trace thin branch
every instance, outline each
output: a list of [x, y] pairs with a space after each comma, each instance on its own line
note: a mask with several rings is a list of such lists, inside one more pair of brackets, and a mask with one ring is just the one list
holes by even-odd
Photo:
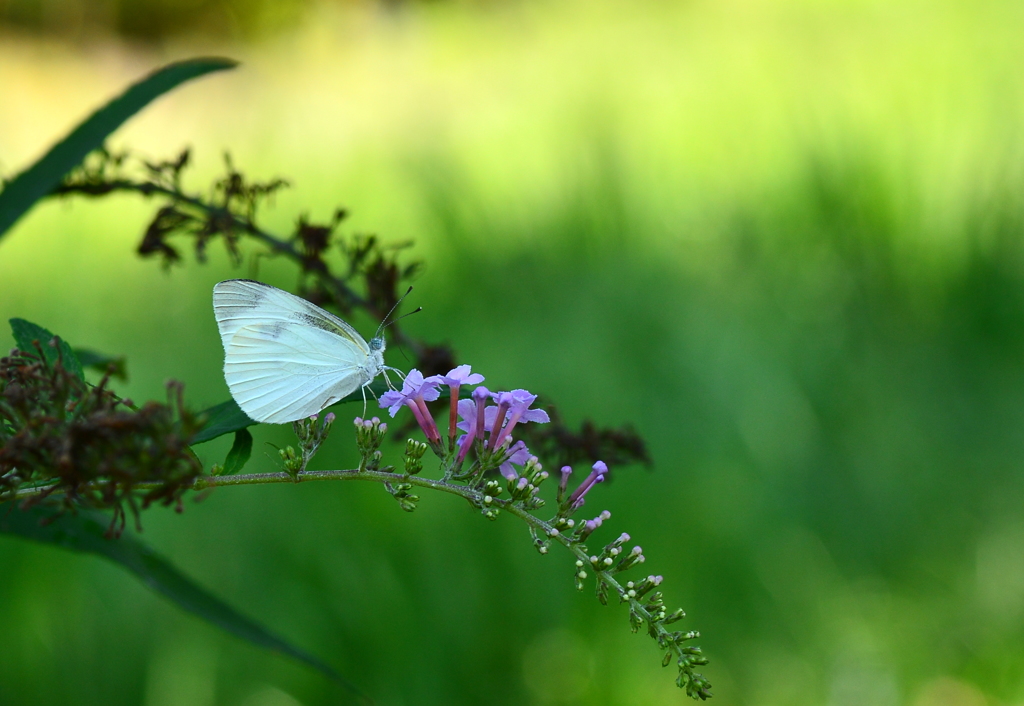
[[[291, 258], [296, 261], [303, 261], [303, 255], [294, 244], [259, 227], [249, 218], [241, 216], [226, 207], [214, 205], [197, 196], [188, 194], [176, 188], [153, 182], [120, 178], [101, 182], [65, 182], [51, 192], [52, 196], [79, 195], [99, 197], [118, 192], [136, 193], [147, 197], [156, 195], [165, 197], [178, 204], [186, 205], [208, 215], [228, 221], [233, 228], [244, 232], [266, 245], [274, 252]], [[350, 306], [364, 309], [381, 320], [386, 312], [378, 310], [370, 300], [364, 297], [347, 285], [343, 279], [335, 276], [325, 269], [316, 268], [310, 271], [320, 283], [329, 288], [337, 301], [344, 301]], [[396, 325], [392, 324], [391, 332], [397, 343], [411, 349], [418, 358], [423, 351], [423, 344], [408, 335]]]
[[[245, 232], [267, 245], [276, 252], [298, 260], [302, 260], [302, 253], [291, 243], [257, 226], [251, 219], [242, 217], [227, 208], [209, 203], [197, 196], [189, 195], [182, 191], [155, 183], [122, 178], [96, 184], [90, 183], [66, 183], [57, 187], [51, 194], [57, 196], [77, 194], [97, 197], [118, 192], [130, 192], [146, 196], [159, 195], [167, 197], [177, 203], [187, 205], [209, 215], [228, 220], [234, 228]], [[375, 313], [372, 304], [346, 285], [342, 280], [323, 271], [313, 272], [322, 283], [331, 287], [340, 300], [346, 300], [353, 305]]]

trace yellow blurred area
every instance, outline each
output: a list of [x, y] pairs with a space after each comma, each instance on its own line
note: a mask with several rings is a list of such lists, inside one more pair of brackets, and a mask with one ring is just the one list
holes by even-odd
[[[715, 203], [768, 192], [792, 176], [810, 150], [871, 149], [891, 164], [890, 179], [921, 179], [922, 197], [951, 208], [947, 195], [963, 187], [964, 173], [995, 179], [1021, 114], [1022, 90], [1017, 78], [1024, 59], [1019, 36], [1024, 10], [1015, 3], [751, 2], [583, 2], [414, 5], [393, 12], [374, 4], [318, 6], [297, 26], [257, 44], [178, 38], [157, 49], [99, 39], [75, 46], [10, 34], [0, 44], [0, 75], [8, 108], [0, 118], [0, 147], [7, 172], [20, 168], [88, 111], [144, 72], [173, 58], [224, 53], [244, 62], [236, 74], [204, 80], [159, 101], [117, 134], [113, 141], [159, 156], [191, 143], [207, 165], [225, 148], [252, 171], [286, 171], [303, 190], [328, 177], [362, 217], [384, 232], [411, 231], [417, 224], [414, 208], [393, 206], [409, 200], [406, 172], [418, 159], [442, 159], [456, 165], [496, 201], [514, 199], [539, 209], [588, 178], [596, 160], [609, 159], [635, 199], [659, 205], [652, 219], [682, 219], [712, 211]], [[683, 228], [666, 228], [666, 237], [684, 238]]]

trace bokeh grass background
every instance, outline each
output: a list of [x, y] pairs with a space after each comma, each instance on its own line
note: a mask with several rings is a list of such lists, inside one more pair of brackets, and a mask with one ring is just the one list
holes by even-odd
[[[346, 230], [417, 243], [411, 255], [426, 262], [413, 297], [426, 310], [406, 323], [423, 339], [450, 342], [495, 388], [524, 387], [551, 396], [569, 420], [635, 424], [649, 442], [655, 468], [624, 468], [589, 504], [613, 510], [612, 533], [629, 530], [702, 641], [718, 703], [734, 705], [1010, 706], [1024, 704], [1024, 42], [1024, 6], [1007, 1], [828, 0], [348, 3], [147, 0], [139, 3], [0, 1], [0, 161], [7, 175], [22, 168], [92, 109], [146, 71], [173, 59], [214, 53], [242, 60], [240, 69], [184, 86], [134, 118], [111, 142], [159, 159], [192, 144], [197, 162], [187, 183], [200, 190], [219, 172], [224, 149], [251, 178], [287, 177], [294, 184], [264, 216], [267, 227], [285, 234], [300, 212], [325, 220], [337, 204], [352, 211]], [[211, 590], [335, 665], [383, 704], [685, 704], [647, 637], [630, 634], [625, 612], [572, 589], [569, 555], [539, 556], [516, 521], [486, 522], [455, 499], [429, 496], [408, 516], [378, 487], [339, 483], [221, 489], [183, 512], [148, 511], [143, 537]], [[284, 706], [343, 703], [345, 694], [313, 672], [230, 638], [170, 606], [111, 564], [0, 536], [0, 703]], [[45, 325], [79, 346], [128, 355], [132, 398], [162, 398], [165, 379], [181, 379], [196, 409], [227, 399], [209, 290], [220, 279], [254, 274], [220, 254], [167, 271], [133, 254], [153, 206], [134, 197], [43, 203], [0, 242], [0, 318], [19, 316]], [[271, 443], [287, 442], [284, 429], [259, 429], [252, 470], [273, 470]], [[351, 443], [340, 429], [316, 463], [327, 469], [352, 463]], [[296, 281], [289, 264], [262, 259], [257, 276], [285, 288]], [[202, 447], [208, 463], [223, 457], [224, 440]]]

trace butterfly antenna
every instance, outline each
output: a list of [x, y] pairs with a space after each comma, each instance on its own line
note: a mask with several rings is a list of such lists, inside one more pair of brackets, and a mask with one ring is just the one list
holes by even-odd
[[389, 322], [383, 325], [383, 329], [407, 317], [420, 312], [424, 309], [420, 306], [413, 310], [404, 314]]
[[389, 325], [388, 320], [404, 299], [414, 288], [410, 285], [406, 292], [396, 301], [382, 321], [377, 330], [374, 337], [376, 338], [380, 336], [383, 329]]

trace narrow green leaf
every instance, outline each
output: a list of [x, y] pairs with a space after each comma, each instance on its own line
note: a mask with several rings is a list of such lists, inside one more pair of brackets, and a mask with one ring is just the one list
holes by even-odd
[[242, 429], [235, 432], [235, 436], [233, 444], [227, 455], [224, 466], [223, 475], [230, 475], [240, 472], [251, 456], [253, 441], [252, 435], [246, 429]]
[[126, 533], [119, 539], [106, 539], [105, 534], [107, 525], [106, 518], [96, 513], [81, 512], [77, 514], [59, 513], [51, 508], [39, 506], [23, 511], [8, 503], [0, 506], [0, 532], [59, 546], [74, 551], [97, 554], [120, 565], [133, 573], [148, 586], [160, 593], [183, 609], [240, 638], [263, 648], [290, 656], [316, 669], [364, 700], [370, 700], [322, 660], [288, 643], [200, 587], [136, 537]]
[[[13, 318], [9, 320], [13, 336], [19, 349], [28, 353], [32, 353], [36, 351], [33, 341], [38, 341], [47, 361], [52, 364], [58, 360], [58, 349], [51, 347], [48, 343], [56, 336], [48, 330], [36, 324], [20, 318]], [[84, 380], [84, 374], [81, 363], [73, 350], [62, 338], [58, 338], [60, 358], [65, 369]]]
[[[223, 435], [241, 430], [258, 423], [246, 415], [238, 406], [233, 398], [203, 411], [208, 417], [207, 423], [192, 441], [192, 445], [206, 442]], [[377, 409], [376, 399], [388, 389], [382, 381], [378, 381], [371, 385], [366, 395], [368, 406], [373, 409]], [[358, 389], [330, 407], [356, 402], [362, 403], [364, 399], [362, 389]], [[446, 393], [442, 392], [440, 398], [444, 398]]]
[[87, 368], [92, 369], [101, 373], [107, 373], [112, 365], [113, 369], [111, 376], [122, 381], [127, 380], [126, 360], [126, 356], [112, 356], [100, 353], [89, 349], [75, 348], [74, 351], [83, 368]]
[[183, 83], [211, 72], [233, 68], [238, 62], [221, 58], [199, 58], [170, 64], [154, 72], [96, 111], [29, 168], [19, 174], [0, 191], [0, 237], [30, 208], [59, 184], [64, 175], [81, 162], [89, 152], [101, 146], [106, 138], [128, 119], [157, 97]]
[[231, 399], [207, 409], [202, 412], [208, 419], [204, 427], [193, 439], [191, 443], [193, 445], [206, 442], [223, 435], [244, 429], [257, 423], [242, 412], [235, 401]]

